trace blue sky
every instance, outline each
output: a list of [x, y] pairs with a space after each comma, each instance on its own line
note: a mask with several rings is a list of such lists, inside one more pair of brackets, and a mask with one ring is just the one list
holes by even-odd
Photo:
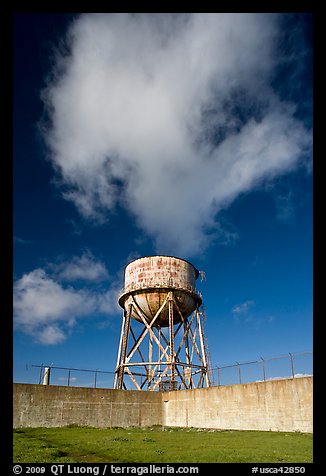
[[14, 380], [36, 382], [30, 364], [48, 364], [114, 371], [122, 314], [116, 298], [123, 285], [123, 269], [134, 258], [155, 254], [167, 254], [187, 259], [206, 274], [206, 280], [198, 283], [206, 311], [205, 326], [212, 366], [312, 350], [312, 17], [306, 14], [97, 14], [17, 13], [14, 17], [13, 81], [14, 169]]

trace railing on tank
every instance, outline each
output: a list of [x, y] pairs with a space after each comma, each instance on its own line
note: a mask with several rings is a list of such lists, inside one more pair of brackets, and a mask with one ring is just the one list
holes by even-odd
[[[222, 386], [236, 384], [267, 381], [272, 380], [290, 378], [294, 379], [300, 377], [313, 375], [313, 352], [300, 352], [279, 356], [266, 358], [260, 357], [259, 359], [247, 362], [238, 362], [228, 365], [211, 367], [208, 370], [210, 377], [211, 386]], [[114, 371], [105, 371], [97, 369], [86, 369], [70, 367], [61, 367], [43, 364], [41, 365], [25, 365], [21, 367], [25, 369], [25, 377], [20, 374], [19, 383], [34, 383], [54, 385], [62, 385], [82, 387], [105, 388], [113, 388]], [[32, 374], [26, 378], [27, 372], [33, 368]], [[167, 384], [163, 384], [160, 390], [164, 391]], [[14, 379], [18, 382], [17, 378]]]

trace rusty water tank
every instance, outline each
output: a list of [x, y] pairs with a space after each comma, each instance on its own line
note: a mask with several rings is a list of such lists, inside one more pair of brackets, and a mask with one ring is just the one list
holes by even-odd
[[[180, 258], [169, 256], [150, 256], [137, 259], [128, 264], [125, 270], [125, 277], [124, 288], [119, 297], [119, 305], [127, 311], [129, 304], [133, 301], [137, 304], [144, 314], [148, 322], [151, 322], [155, 315], [162, 305], [167, 297], [168, 293], [172, 291], [183, 317], [186, 318], [200, 305], [202, 301], [196, 290], [195, 282], [199, 275], [199, 271], [189, 262]], [[154, 324], [155, 326], [166, 327], [169, 325], [169, 317], [168, 306], [165, 306], [160, 313]], [[175, 325], [182, 320], [176, 309], [173, 314], [173, 321]], [[138, 314], [133, 307], [132, 317], [142, 322]]]

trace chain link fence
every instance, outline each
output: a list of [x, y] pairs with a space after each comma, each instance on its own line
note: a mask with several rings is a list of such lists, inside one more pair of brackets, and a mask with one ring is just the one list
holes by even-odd
[[236, 361], [233, 364], [213, 367], [210, 371], [210, 380], [212, 386], [216, 386], [246, 383], [289, 378], [295, 378], [304, 376], [313, 375], [313, 352], [301, 352], [299, 353], [290, 353], [286, 355], [266, 358], [261, 357], [257, 360], [241, 363]]
[[[266, 358], [261, 357], [257, 360], [246, 362], [237, 362], [224, 366], [217, 365], [209, 370], [209, 378], [211, 386], [220, 386], [245, 383], [291, 378], [296, 378], [304, 376], [313, 375], [313, 352], [301, 352], [299, 353], [290, 353], [286, 355]], [[38, 365], [34, 365], [17, 366], [16, 368], [14, 381], [21, 383], [32, 383], [81, 387], [106, 388], [113, 388], [115, 371], [105, 371], [97, 369], [85, 369], [69, 367], [62, 367], [44, 364]]]

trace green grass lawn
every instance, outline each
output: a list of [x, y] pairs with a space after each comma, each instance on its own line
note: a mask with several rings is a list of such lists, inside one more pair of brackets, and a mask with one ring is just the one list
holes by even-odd
[[27, 428], [14, 430], [14, 463], [26, 462], [31, 463], [82, 463], [86, 462], [127, 463], [189, 463], [212, 462], [272, 462], [297, 463], [312, 462], [312, 434], [279, 432], [241, 431], [215, 431], [191, 429], [165, 428], [163, 432], [161, 427], [145, 428], [131, 428], [125, 429], [117, 428], [105, 429], [78, 427], [66, 427], [62, 428]]

